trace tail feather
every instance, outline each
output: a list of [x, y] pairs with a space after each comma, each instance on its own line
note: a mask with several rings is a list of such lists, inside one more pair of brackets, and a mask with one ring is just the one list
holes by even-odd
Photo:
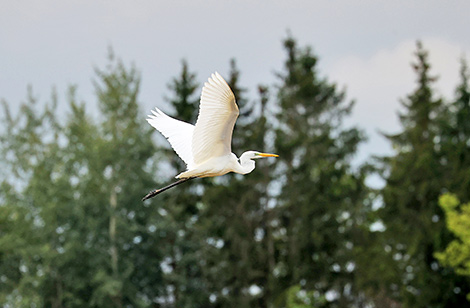
[[189, 177], [187, 178], [179, 179], [179, 180], [169, 185], [159, 189], [157, 189], [148, 193], [147, 195], [143, 197], [142, 201], [144, 201], [153, 197], [173, 187], [183, 183], [187, 181], [191, 180], [198, 177]]

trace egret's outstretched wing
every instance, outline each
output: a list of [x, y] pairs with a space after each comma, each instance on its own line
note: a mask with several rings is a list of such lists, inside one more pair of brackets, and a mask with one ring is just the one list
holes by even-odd
[[223, 78], [217, 72], [208, 79], [203, 88], [201, 96], [199, 112], [193, 135], [192, 148], [194, 163], [199, 164], [205, 161], [211, 157], [226, 155], [230, 155], [231, 149], [232, 132], [239, 112], [234, 95], [230, 88]]
[[157, 108], [156, 111], [152, 111], [153, 115], [149, 115], [147, 121], [152, 126], [165, 136], [178, 156], [189, 166], [193, 165], [193, 156], [191, 148], [192, 138], [194, 129], [193, 125], [173, 118], [167, 115]]

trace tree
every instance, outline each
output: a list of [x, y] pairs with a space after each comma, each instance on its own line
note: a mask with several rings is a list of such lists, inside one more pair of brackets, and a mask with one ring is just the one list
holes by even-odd
[[[460, 202], [456, 196], [451, 194], [444, 194], [439, 199], [439, 205], [444, 210], [447, 228], [455, 235], [455, 239], [446, 247], [444, 251], [435, 253], [435, 256], [442, 265], [451, 267], [460, 275], [470, 277], [470, 203], [464, 204], [459, 204]], [[470, 292], [466, 295], [469, 302], [470, 300]]]
[[[270, 273], [268, 269], [268, 255], [273, 252], [266, 245], [266, 216], [268, 212], [267, 204], [269, 197], [266, 186], [270, 183], [269, 166], [264, 162], [258, 162], [255, 172], [244, 176], [233, 174], [228, 174], [223, 177], [212, 179], [206, 187], [202, 201], [203, 208], [200, 227], [205, 233], [207, 243], [204, 248], [205, 272], [215, 307], [266, 307], [271, 291], [266, 280]], [[248, 101], [244, 95], [245, 90], [239, 86], [240, 75], [235, 60], [231, 60], [230, 70], [227, 80], [236, 98], [240, 111], [240, 116], [234, 131], [232, 146], [232, 151], [240, 156], [242, 151], [253, 149], [266, 149], [265, 137], [270, 128], [267, 123], [265, 106], [267, 102], [267, 91], [263, 90], [260, 99], [252, 102]]]
[[[143, 264], [144, 260], [138, 252], [142, 253], [140, 246], [144, 239], [151, 240], [146, 233], [147, 222], [152, 215], [153, 210], [147, 207], [143, 208], [139, 201], [144, 191], [142, 185], [152, 183], [151, 171], [147, 167], [154, 154], [155, 149], [150, 137], [152, 130], [142, 119], [139, 113], [137, 98], [140, 84], [140, 77], [134, 67], [127, 69], [120, 60], [115, 60], [111, 53], [109, 64], [105, 70], [96, 70], [98, 79], [95, 84], [100, 110], [104, 118], [99, 128], [99, 137], [85, 153], [96, 152], [96, 158], [88, 160], [96, 165], [88, 167], [97, 171], [94, 180], [99, 179], [97, 186], [102, 195], [101, 204], [106, 205], [105, 209], [109, 216], [104, 216], [106, 223], [100, 221], [100, 226], [103, 227], [101, 236], [108, 239], [103, 244], [109, 247], [109, 260], [103, 260], [102, 270], [97, 272], [93, 280], [97, 283], [95, 287], [94, 300], [99, 306], [106, 306], [111, 298], [114, 306], [123, 306], [127, 303], [139, 304], [138, 287], [148, 287], [138, 278], [151, 283], [156, 290], [146, 296], [153, 299], [159, 292], [155, 280], [149, 279], [149, 275], [156, 270], [155, 277], [161, 276], [159, 268], [151, 270]], [[94, 237], [99, 232], [94, 229]], [[154, 252], [150, 244], [147, 248]], [[143, 266], [138, 269], [136, 265]]]
[[[277, 162], [278, 170], [277, 182], [280, 189], [275, 205], [276, 217], [276, 262], [274, 270], [277, 280], [275, 294], [284, 294], [277, 299], [283, 303], [290, 293], [291, 287], [299, 287], [305, 292], [314, 291], [318, 305], [333, 307], [349, 305], [357, 299], [358, 293], [353, 282], [355, 264], [353, 254], [356, 233], [360, 227], [360, 222], [363, 218], [362, 207], [367, 191], [364, 181], [365, 174], [362, 170], [354, 171], [351, 165], [351, 159], [356, 152], [358, 144], [365, 139], [362, 132], [357, 127], [347, 128], [343, 127], [343, 120], [351, 111], [354, 102], [345, 102], [345, 92], [337, 89], [336, 85], [319, 76], [317, 68], [317, 58], [308, 47], [300, 49], [293, 38], [289, 37], [283, 41], [287, 56], [285, 63], [285, 71], [279, 75], [281, 82], [278, 93], [278, 125], [275, 131], [275, 148], [280, 157]], [[328, 301], [321, 301], [326, 297]]]
[[[159, 230], [160, 234], [164, 234], [159, 242], [159, 247], [164, 255], [162, 266], [164, 270], [163, 279], [167, 289], [164, 303], [172, 307], [209, 307], [209, 295], [206, 282], [203, 278], [201, 260], [201, 252], [205, 239], [201, 234], [197, 226], [200, 218], [201, 189], [206, 185], [200, 181], [192, 181], [179, 186], [152, 200], [152, 207], [157, 209], [163, 215]], [[168, 87], [171, 92], [170, 98], [166, 98], [175, 112], [169, 114], [174, 118], [194, 124], [198, 113], [199, 100], [196, 90], [200, 87], [196, 81], [196, 74], [190, 71], [188, 63], [183, 60], [181, 71], [177, 77], [173, 78]], [[159, 146], [158, 151], [164, 155], [166, 159], [161, 166], [170, 162], [170, 176], [165, 177], [166, 181], [172, 181], [174, 176], [186, 168], [184, 162], [178, 157], [165, 139], [164, 145]], [[160, 172], [160, 177], [165, 172]]]
[[[56, 269], [61, 265], [54, 263], [58, 258], [62, 240], [56, 232], [56, 227], [47, 224], [50, 219], [55, 219], [54, 206], [57, 199], [61, 200], [62, 189], [67, 189], [69, 185], [56, 176], [52, 177], [62, 166], [60, 159], [56, 154], [60, 129], [54, 113], [58, 97], [53, 93], [51, 101], [43, 110], [39, 111], [39, 104], [29, 88], [27, 102], [22, 104], [19, 115], [12, 116], [6, 103], [3, 104], [5, 117], [2, 122], [6, 124], [1, 139], [1, 150], [6, 168], [2, 171], [5, 176], [2, 180], [1, 200], [2, 200], [1, 222], [4, 227], [1, 232], [0, 265], [2, 269], [2, 284], [0, 301], [9, 307], [43, 305], [59, 308], [62, 304], [61, 278]], [[71, 213], [67, 208], [63, 208], [62, 216], [66, 216]], [[48, 198], [48, 194], [57, 194], [56, 199]], [[48, 238], [46, 234], [54, 234]]]
[[199, 98], [196, 93], [199, 86], [196, 80], [196, 74], [189, 71], [189, 66], [186, 60], [182, 60], [182, 69], [179, 76], [175, 78], [168, 84], [168, 88], [172, 91], [173, 95], [172, 98], [167, 98], [171, 105], [175, 110], [175, 115], [180, 120], [191, 123], [195, 123], [198, 112]]
[[137, 100], [140, 79], [135, 68], [128, 69], [111, 54], [108, 67], [104, 70], [97, 69], [96, 89], [99, 107], [104, 117], [97, 122], [86, 113], [84, 104], [77, 103], [75, 89], [71, 88], [68, 99], [70, 111], [66, 117], [56, 115], [57, 97], [53, 94], [52, 103], [46, 105], [43, 112], [31, 94], [15, 118], [5, 106], [7, 132], [1, 136], [1, 150], [10, 168], [2, 182], [2, 201], [5, 214], [0, 218], [8, 227], [2, 230], [2, 246], [0, 250], [0, 265], [6, 274], [2, 279], [7, 287], [1, 289], [0, 298], [8, 307], [27, 306], [66, 307], [120, 307], [127, 306], [146, 307], [164, 294], [165, 288], [161, 281], [160, 255], [156, 248], [156, 239], [148, 236], [154, 214], [151, 208], [142, 206], [139, 200], [153, 181], [151, 176], [153, 169], [151, 161], [155, 151], [150, 138], [150, 128], [144, 127], [138, 111]]
[[415, 62], [413, 68], [417, 76], [417, 88], [401, 102], [405, 110], [399, 115], [403, 130], [398, 134], [386, 136], [392, 144], [396, 154], [383, 159], [386, 184], [382, 191], [383, 205], [379, 212], [379, 216], [385, 225], [382, 247], [386, 251], [384, 264], [392, 264], [392, 268], [387, 271], [395, 273], [381, 282], [388, 296], [399, 301], [406, 307], [443, 307], [464, 305], [465, 298], [453, 291], [460, 287], [457, 279], [449, 270], [442, 268], [434, 257], [434, 252], [442, 249], [448, 239], [443, 220], [443, 214], [437, 203], [439, 195], [444, 187], [442, 182], [444, 171], [439, 143], [442, 126], [438, 116], [443, 110], [442, 100], [435, 97], [432, 86], [436, 79], [430, 75], [430, 66], [427, 53], [418, 41]]
[[[470, 126], [468, 122], [470, 115], [470, 100], [469, 73], [466, 61], [462, 58], [460, 74], [461, 79], [460, 83], [456, 88], [456, 97], [447, 110], [440, 118], [442, 122], [443, 130], [440, 139], [441, 150], [443, 154], [444, 159], [441, 160], [445, 169], [445, 184], [448, 191], [455, 192], [455, 194], [445, 194], [439, 197], [439, 206], [444, 210], [447, 230], [453, 235], [450, 241], [447, 242], [447, 247], [443, 251], [435, 253], [435, 256], [443, 266], [450, 267], [459, 275], [465, 277], [469, 276], [468, 269], [465, 265], [465, 260], [469, 258], [469, 246], [467, 242], [465, 225], [468, 225], [469, 216], [468, 209], [468, 204], [463, 204], [459, 205], [459, 199], [469, 201], [470, 199], [470, 179], [468, 166], [470, 166], [470, 147], [468, 143], [470, 136]], [[460, 286], [457, 290], [463, 293], [470, 292], [470, 287], [460, 289]], [[468, 286], [468, 279], [463, 278], [461, 284], [465, 286]], [[467, 295], [467, 299], [470, 300], [470, 295]]]
[[443, 123], [443, 130], [440, 142], [445, 159], [444, 160], [446, 171], [446, 185], [448, 190], [457, 194], [460, 199], [470, 201], [470, 171], [468, 166], [470, 166], [470, 145], [468, 141], [470, 137], [470, 124], [468, 120], [470, 117], [470, 96], [469, 71], [466, 61], [462, 58], [460, 74], [461, 80], [456, 89], [456, 97], [446, 112], [442, 115], [441, 119]]

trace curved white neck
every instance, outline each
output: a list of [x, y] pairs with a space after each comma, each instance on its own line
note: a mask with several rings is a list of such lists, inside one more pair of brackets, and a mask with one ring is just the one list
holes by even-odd
[[242, 154], [239, 159], [240, 163], [236, 172], [242, 174], [247, 174], [251, 172], [255, 169], [255, 161]]

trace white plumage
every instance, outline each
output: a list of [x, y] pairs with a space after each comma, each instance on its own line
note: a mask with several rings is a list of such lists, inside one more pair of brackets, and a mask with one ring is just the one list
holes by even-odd
[[199, 164], [214, 156], [223, 156], [231, 154], [231, 145], [232, 133], [239, 111], [234, 95], [230, 88], [223, 78], [216, 72], [204, 85], [201, 96], [199, 112], [192, 140], [192, 149], [195, 163]]
[[195, 125], [190, 124], [170, 117], [157, 108], [146, 120], [166, 137], [177, 154], [187, 164], [187, 170], [175, 176], [181, 180], [166, 187], [154, 191], [145, 196], [144, 200], [152, 197], [176, 185], [193, 178], [200, 177], [209, 177], [221, 175], [231, 172], [246, 174], [252, 171], [255, 167], [254, 159], [266, 157], [278, 157], [277, 155], [250, 151], [243, 153], [239, 159], [231, 151], [232, 132], [239, 112], [234, 95], [226, 81], [216, 71], [206, 82], [202, 90], [198, 117]]
[[194, 125], [175, 119], [165, 114], [156, 107], [156, 111], [150, 111], [154, 114], [149, 116], [148, 123], [162, 133], [168, 140], [173, 149], [181, 159], [185, 162], [188, 167], [194, 165], [192, 151], [191, 147], [192, 143], [192, 138], [194, 129]]

